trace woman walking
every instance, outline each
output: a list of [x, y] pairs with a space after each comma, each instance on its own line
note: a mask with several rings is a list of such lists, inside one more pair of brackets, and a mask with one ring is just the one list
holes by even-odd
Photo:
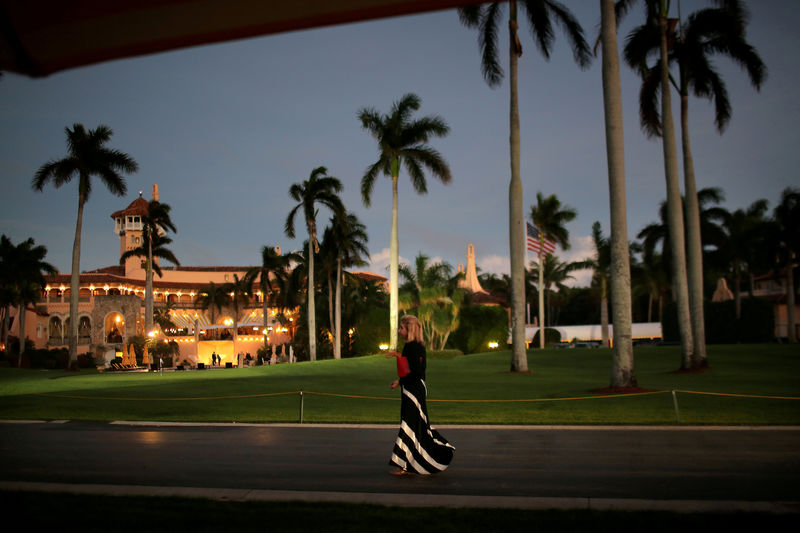
[[445, 470], [451, 462], [455, 448], [429, 424], [426, 405], [426, 387], [425, 382], [426, 352], [422, 336], [422, 329], [417, 317], [406, 315], [401, 318], [397, 334], [406, 341], [402, 355], [396, 352], [388, 354], [398, 358], [398, 373], [399, 379], [392, 382], [390, 388], [401, 387], [401, 424], [390, 462], [393, 467], [390, 473], [394, 475], [404, 475], [410, 472], [426, 475], [435, 473]]

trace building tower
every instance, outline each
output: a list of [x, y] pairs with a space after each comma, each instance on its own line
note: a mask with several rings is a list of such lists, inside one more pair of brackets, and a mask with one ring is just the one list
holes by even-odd
[[[124, 210], [117, 211], [111, 214], [111, 218], [115, 220], [115, 227], [114, 232], [120, 237], [120, 256], [129, 250], [136, 248], [142, 244], [143, 218], [147, 213], [148, 205], [148, 201], [142, 197], [142, 191], [139, 191], [139, 197], [128, 205]], [[142, 259], [139, 257], [131, 257], [126, 260], [124, 264], [124, 275], [128, 277], [133, 270], [141, 270]], [[153, 198], [157, 200], [158, 192], [157, 185], [153, 185]]]

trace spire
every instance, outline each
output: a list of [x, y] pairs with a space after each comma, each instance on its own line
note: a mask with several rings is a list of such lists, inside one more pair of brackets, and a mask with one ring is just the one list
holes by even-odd
[[158, 186], [157, 184], [153, 184], [152, 191], [152, 200], [158, 202], [159, 200]]
[[[478, 279], [476, 268], [474, 246], [470, 243], [467, 248], [467, 265], [465, 274], [465, 278], [459, 281], [459, 287], [468, 290], [473, 293], [487, 293], [482, 288]], [[459, 272], [461, 272], [463, 267], [459, 266]]]

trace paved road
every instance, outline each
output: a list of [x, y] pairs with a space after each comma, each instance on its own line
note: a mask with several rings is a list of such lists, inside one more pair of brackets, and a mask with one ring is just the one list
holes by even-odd
[[367, 501], [444, 503], [451, 501], [477, 503], [540, 501], [600, 501], [789, 502], [790, 507], [800, 511], [800, 428], [489, 428], [439, 427], [457, 448], [452, 468], [436, 476], [389, 477], [387, 461], [396, 432], [394, 427], [364, 426], [347, 427], [222, 425], [218, 426], [161, 426], [77, 422], [51, 423], [0, 423], [0, 486], [13, 487], [15, 483], [121, 486], [203, 489], [202, 494], [210, 497], [232, 489], [236, 495], [259, 490], [265, 495], [300, 494], [320, 496], [333, 494], [384, 495]]

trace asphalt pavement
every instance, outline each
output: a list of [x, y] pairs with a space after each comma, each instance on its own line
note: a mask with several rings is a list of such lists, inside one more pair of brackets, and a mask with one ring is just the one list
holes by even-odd
[[127, 495], [165, 495], [229, 500], [328, 501], [420, 506], [625, 509], [630, 510], [800, 512], [800, 427], [633, 427], [441, 426], [437, 427], [457, 448], [451, 468], [436, 476], [388, 476], [388, 460], [397, 431], [396, 426], [366, 425], [338, 425], [172, 424], [137, 422], [0, 421], [0, 489], [56, 491]]

